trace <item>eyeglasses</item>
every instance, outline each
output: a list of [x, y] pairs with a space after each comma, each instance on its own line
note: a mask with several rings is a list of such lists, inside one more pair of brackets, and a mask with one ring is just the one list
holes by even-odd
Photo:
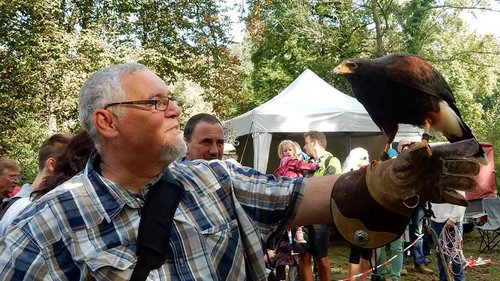
[[166, 97], [161, 97], [150, 100], [145, 100], [129, 101], [113, 103], [108, 104], [103, 108], [106, 109], [111, 106], [122, 105], [138, 104], [141, 105], [154, 105], [155, 109], [159, 111], [166, 111], [168, 107], [170, 101], [176, 102], [175, 101], [174, 97], [170, 96]]
[[3, 174], [8, 177], [10, 181], [20, 181], [21, 177], [22, 176], [16, 175], [13, 176], [11, 175]]
[[401, 147], [401, 151], [406, 150], [411, 148], [411, 144], [406, 144]]

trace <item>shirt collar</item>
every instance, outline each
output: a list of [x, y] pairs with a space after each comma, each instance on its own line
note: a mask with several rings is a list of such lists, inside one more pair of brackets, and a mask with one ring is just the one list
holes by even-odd
[[322, 151], [316, 152], [317, 154], [316, 160], [320, 161], [318, 160], [320, 159], [326, 154], [326, 150], [324, 150]]
[[141, 188], [141, 196], [134, 194], [119, 186], [115, 183], [101, 175], [99, 165], [101, 161], [100, 156], [97, 151], [93, 151], [90, 156], [85, 169], [85, 173], [91, 185], [90, 188], [94, 189], [92, 193], [96, 194], [96, 198], [93, 198], [101, 203], [102, 211], [106, 214], [105, 217], [108, 222], [112, 220], [123, 208], [126, 205], [134, 209], [142, 208], [144, 205], [144, 198], [146, 198], [149, 188], [159, 180], [163, 172]]

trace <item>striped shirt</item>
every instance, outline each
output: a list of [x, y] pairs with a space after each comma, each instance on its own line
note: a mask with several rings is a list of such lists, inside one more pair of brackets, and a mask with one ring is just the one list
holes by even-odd
[[[186, 191], [176, 211], [169, 243], [173, 253], [161, 267], [150, 272], [147, 280], [266, 280], [261, 236], [264, 241], [273, 231], [283, 229], [295, 215], [297, 207], [303, 193], [302, 178], [292, 180], [284, 178], [277, 180], [271, 175], [266, 175], [227, 161], [195, 161], [191, 162], [177, 162], [170, 165], [169, 169], [176, 179], [182, 182]], [[44, 196], [15, 220], [0, 244], [0, 280], [129, 280], [136, 262], [137, 238], [141, 209], [144, 204], [143, 197], [130, 193], [99, 174], [94, 168], [97, 157], [93, 157], [82, 172]], [[159, 177], [142, 189], [147, 190]]]

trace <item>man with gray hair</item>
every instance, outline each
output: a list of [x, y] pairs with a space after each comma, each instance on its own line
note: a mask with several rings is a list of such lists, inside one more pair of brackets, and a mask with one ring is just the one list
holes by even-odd
[[[357, 177], [356, 183], [349, 177], [334, 175], [304, 179], [275, 178], [227, 161], [174, 161], [187, 152], [179, 125], [180, 110], [169, 89], [162, 80], [143, 65], [132, 63], [105, 68], [92, 75], [81, 88], [79, 105], [80, 121], [96, 144], [97, 151], [91, 155], [84, 170], [43, 197], [22, 213], [0, 242], [0, 280], [132, 280], [195, 280], [266, 280], [262, 239], [298, 225], [332, 222], [332, 215], [340, 222], [347, 220], [354, 222], [358, 231], [365, 231], [368, 238], [364, 247], [377, 247], [402, 233], [411, 212], [403, 202], [410, 194], [418, 194], [419, 198], [436, 202], [451, 201], [465, 204], [465, 199], [442, 196], [441, 190], [447, 187], [447, 195], [456, 193], [453, 189], [470, 189], [475, 183], [469, 176], [477, 172], [478, 164], [465, 161], [448, 165], [441, 158], [473, 155], [479, 147], [459, 142], [434, 151], [432, 157], [425, 157], [425, 147], [416, 148], [401, 156], [345, 175]], [[359, 203], [385, 217], [395, 225], [374, 226], [371, 218], [358, 213], [352, 216], [344, 204], [338, 204], [347, 197], [354, 199], [354, 210], [361, 210]], [[164, 190], [181, 188], [179, 205], [172, 209], [164, 204]], [[161, 258], [144, 268], [145, 249], [158, 248], [152, 254]], [[172, 220], [167, 215], [151, 224], [148, 220], [151, 208], [159, 211], [159, 216], [171, 212]], [[446, 186], [440, 184], [443, 170], [451, 172]], [[387, 186], [399, 190], [387, 199], [380, 195], [387, 191]], [[463, 176], [453, 174], [455, 167], [467, 173]], [[410, 173], [416, 176], [407, 181], [400, 181]], [[145, 231], [154, 242], [142, 239]], [[350, 240], [351, 229], [343, 234]], [[391, 173], [394, 165], [398, 167], [397, 172]], [[411, 171], [400, 167], [412, 166]], [[136, 272], [146, 273], [137, 278]]]

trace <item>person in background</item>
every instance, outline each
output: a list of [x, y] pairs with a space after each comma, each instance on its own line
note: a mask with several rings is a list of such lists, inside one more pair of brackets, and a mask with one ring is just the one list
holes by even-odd
[[[445, 271], [447, 267], [450, 269], [450, 273], [454, 281], [464, 281], [465, 279], [462, 261], [464, 260], [463, 253], [459, 252], [453, 253], [452, 242], [455, 242], [461, 246], [463, 231], [463, 225], [462, 223], [466, 207], [447, 203], [439, 204], [431, 203], [432, 209], [435, 216], [431, 218], [431, 228], [439, 238], [442, 232], [448, 235], [444, 235], [451, 240], [449, 243], [442, 246], [447, 250], [445, 251], [458, 255], [451, 257], [451, 269], [448, 262], [443, 260], [442, 261], [438, 246], [436, 253], [439, 276], [439, 281], [448, 281], [447, 275]], [[436, 246], [440, 243], [443, 244], [442, 241], [433, 241]], [[464, 196], [465, 196], [465, 191], [457, 191]]]
[[[414, 270], [421, 273], [426, 274], [432, 274], [433, 270], [426, 267], [425, 264], [425, 256], [423, 252], [423, 240], [419, 239], [410, 249], [413, 257]], [[409, 226], [409, 237], [411, 242], [415, 240], [422, 232], [423, 226], [423, 222], [424, 210], [422, 206], [418, 206], [412, 215]], [[411, 144], [409, 140], [404, 138], [398, 142], [397, 149], [398, 154], [411, 148]], [[407, 270], [403, 267], [401, 272], [407, 273]], [[405, 255], [403, 258], [403, 264], [405, 264]]]
[[[350, 244], [349, 267], [349, 277], [352, 278], [356, 275], [367, 272], [372, 267], [370, 266], [372, 255], [372, 249], [363, 249]], [[342, 174], [349, 172], [357, 170], [364, 166], [369, 164], [369, 155], [367, 150], [363, 148], [353, 148], [350, 152], [345, 161], [342, 168]], [[355, 280], [367, 280], [368, 274], [364, 274]]]
[[[282, 140], [278, 147], [278, 155], [280, 159], [280, 163], [278, 168], [272, 173], [277, 177], [282, 177], [280, 176], [291, 178], [302, 177], [304, 171], [315, 171], [319, 166], [315, 163], [307, 163], [300, 159], [299, 160], [300, 148], [295, 142], [289, 140]], [[280, 236], [275, 248], [276, 257], [273, 264], [276, 266], [276, 277], [280, 280], [285, 280], [286, 274], [286, 266], [295, 267], [298, 265], [294, 257], [293, 248], [294, 243], [306, 243], [301, 225], [296, 228], [288, 229]]]
[[58, 156], [54, 170], [51, 174], [44, 178], [42, 182], [31, 194], [33, 200], [37, 200], [53, 189], [71, 178], [83, 170], [91, 153], [95, 148], [94, 144], [88, 133], [85, 131], [81, 131], [72, 137], [70, 141], [62, 153]]
[[223, 158], [224, 144], [224, 135], [221, 122], [213, 115], [205, 113], [201, 113], [193, 116], [187, 121], [184, 130], [184, 138], [187, 145], [186, 160], [191, 160], [200, 159], [211, 160], [215, 159], [220, 160]]
[[83, 169], [88, 157], [94, 146], [87, 133], [84, 131], [76, 135], [64, 134], [57, 134], [53, 135], [43, 142], [40, 148], [38, 156], [39, 161], [39, 172], [29, 189], [24, 189], [24, 191], [29, 190], [32, 192], [17, 195], [24, 195], [18, 198], [6, 210], [2, 210], [3, 217], [0, 222], [0, 236], [4, 235], [6, 230], [24, 209], [31, 204], [33, 200], [36, 200]]
[[[61, 152], [64, 147], [69, 141], [72, 136], [71, 134], [54, 134], [45, 140], [42, 144], [38, 152], [37, 165], [38, 163], [38, 171], [37, 175], [32, 183], [26, 183], [21, 187], [17, 186], [10, 194], [13, 200], [10, 201], [18, 200], [16, 198], [26, 198], [30, 196], [31, 191], [39, 185], [45, 176], [49, 175], [52, 171], [54, 166], [56, 155]], [[9, 203], [12, 204], [13, 202]]]
[[[53, 174], [57, 165], [57, 161], [64, 152], [74, 136], [73, 134], [54, 134], [45, 140], [40, 147], [38, 155], [38, 170], [39, 172], [31, 185], [27, 184], [23, 185], [22, 193], [23, 197], [29, 197], [32, 190], [37, 189], [44, 179], [46, 177]], [[25, 189], [23, 187], [31, 187]]]
[[346, 173], [348, 172], [357, 170], [362, 167], [369, 164], [370, 163], [368, 151], [366, 149], [359, 147], [360, 148], [355, 148], [351, 150], [347, 157], [342, 166], [342, 173]]
[[[333, 216], [342, 226], [347, 209], [343, 203], [362, 204], [367, 208], [379, 208], [376, 215], [394, 218], [391, 225], [374, 222], [378, 229], [386, 234], [399, 232], [407, 221], [408, 211], [403, 207], [404, 198], [398, 196], [392, 197], [392, 207], [381, 197], [388, 186], [404, 192], [412, 192], [416, 186], [420, 197], [433, 202], [447, 202], [440, 192], [444, 188], [437, 179], [443, 176], [443, 170], [449, 171], [450, 193], [454, 189], [465, 190], [477, 184], [469, 177], [478, 171], [478, 164], [471, 161], [455, 162], [456, 157], [469, 157], [478, 151], [479, 145], [473, 140], [446, 145], [444, 150], [435, 149], [432, 157], [421, 160], [426, 153], [424, 145], [403, 156], [371, 165], [345, 175], [290, 179], [283, 176], [278, 180], [273, 177], [228, 161], [177, 161], [186, 151], [186, 144], [182, 136], [179, 123], [181, 111], [163, 80], [141, 64], [128, 63], [113, 66], [99, 70], [86, 80], [80, 92], [79, 111], [81, 124], [89, 134], [96, 148], [89, 157], [84, 170], [35, 201], [13, 223], [0, 243], [0, 280], [128, 280], [140, 270], [141, 280], [262, 280], [266, 277], [262, 241], [274, 234], [299, 225], [331, 223]], [[168, 204], [170, 190], [181, 190], [179, 204], [162, 212], [148, 212]], [[371, 232], [368, 217], [361, 213], [349, 218], [359, 222], [362, 229]], [[163, 227], [143, 227], [143, 222], [151, 223], [168, 220], [170, 214], [173, 219]], [[145, 266], [143, 258], [153, 258], [148, 252], [158, 257], [151, 266]], [[378, 232], [373, 235], [381, 244], [387, 240], [383, 234]], [[365, 188], [369, 182], [371, 193], [357, 193], [353, 191]], [[365, 177], [361, 182], [350, 181], [350, 175]], [[409, 174], [418, 176], [402, 184], [399, 177], [408, 178]], [[351, 237], [354, 232], [347, 230], [343, 237]], [[411, 169], [400, 169], [412, 163]], [[457, 175], [457, 164], [462, 173]]]
[[[12, 198], [13, 197], [20, 191], [21, 191], [22, 187], [20, 186], [15, 186], [13, 190], [8, 194], [8, 198]], [[7, 205], [10, 202], [6, 202]]]
[[[29, 198], [32, 191], [37, 189], [42, 182], [44, 178], [53, 173], [55, 168], [57, 159], [73, 136], [69, 134], [54, 134], [48, 138], [41, 144], [38, 155], [38, 173], [34, 180], [31, 184], [27, 183], [23, 185], [20, 191], [13, 196], [8, 204], [3, 208], [0, 214], [1, 219], [0, 224], [0, 237], [4, 235], [6, 229], [23, 209], [30, 204], [31, 200]], [[26, 198], [22, 200], [21, 198]]]
[[2, 200], [2, 209], [9, 203], [9, 195], [14, 189], [14, 188], [20, 184], [21, 176], [21, 170], [17, 162], [11, 159], [2, 158], [4, 159], [0, 159], [0, 197]]
[[[387, 257], [386, 248], [388, 246], [391, 252], [391, 256], [389, 257], [396, 256], [390, 263], [391, 269], [390, 277], [391, 281], [395, 281], [400, 280], [401, 276], [401, 272], [403, 264], [403, 252], [402, 254], [403, 246], [403, 235], [397, 239], [386, 245], [377, 249], [377, 264], [381, 264], [386, 261]], [[377, 272], [383, 278], [385, 278], [387, 271], [386, 267], [382, 265]], [[388, 151], [389, 158], [395, 158], [398, 154], [396, 150], [391, 147]]]
[[[330, 280], [331, 275], [328, 257], [328, 253], [329, 237], [331, 228], [331, 224], [315, 224], [305, 226], [307, 234], [307, 243], [300, 255], [299, 274], [302, 281], [313, 281], [312, 262], [313, 257], [315, 260], [320, 281], [325, 281]], [[313, 177], [329, 175], [337, 175], [341, 173], [341, 165], [339, 160], [326, 150], [327, 144], [326, 136], [322, 132], [314, 131], [304, 132], [304, 142], [305, 140], [304, 150], [312, 159], [313, 163], [317, 164], [319, 168], [314, 172]]]
[[273, 174], [277, 177], [283, 176], [291, 178], [299, 177], [303, 177], [305, 171], [315, 171], [318, 167], [318, 163], [307, 163], [302, 159], [298, 157], [301, 153], [300, 147], [297, 147], [296, 143], [290, 140], [283, 140], [278, 147], [278, 154], [280, 161], [278, 168], [274, 170]]
[[59, 134], [59, 133], [51, 136], [44, 141], [41, 145], [39, 149], [37, 161], [38, 163], [38, 173], [34, 180], [31, 184], [27, 183], [22, 186], [20, 191], [12, 198], [25, 198], [29, 197], [33, 189], [37, 188], [46, 176], [50, 175], [54, 170], [57, 156], [62, 153], [66, 146], [72, 138], [72, 134]]

